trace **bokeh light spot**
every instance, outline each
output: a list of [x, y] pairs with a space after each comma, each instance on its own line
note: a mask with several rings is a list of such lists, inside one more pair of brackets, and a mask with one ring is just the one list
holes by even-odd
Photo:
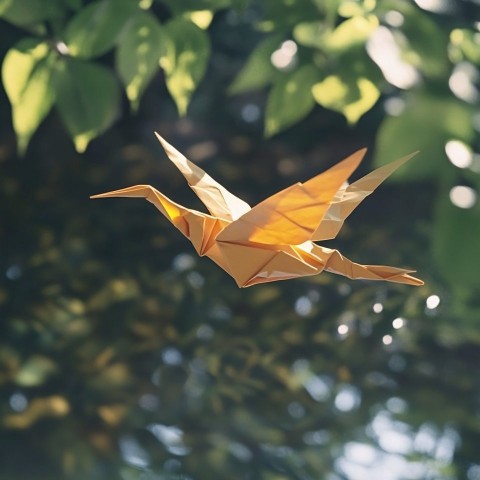
[[465, 186], [458, 185], [452, 188], [449, 194], [451, 202], [457, 207], [466, 209], [471, 208], [475, 205], [477, 198], [476, 192], [472, 188]]
[[466, 168], [470, 167], [473, 161], [473, 155], [471, 150], [469, 146], [462, 142], [458, 140], [451, 140], [446, 143], [445, 147], [445, 151], [447, 156], [451, 163], [459, 168]]
[[429, 309], [434, 309], [438, 307], [440, 303], [440, 297], [437, 295], [430, 295], [426, 300], [426, 307]]

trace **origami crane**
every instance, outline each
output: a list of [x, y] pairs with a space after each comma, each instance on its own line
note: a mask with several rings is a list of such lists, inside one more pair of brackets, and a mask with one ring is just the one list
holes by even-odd
[[423, 285], [422, 281], [410, 275], [415, 271], [380, 265], [362, 265], [351, 261], [336, 250], [316, 245], [313, 241], [332, 239], [337, 235], [345, 220], [362, 201], [369, 195], [392, 173], [415, 154], [409, 155], [375, 170], [359, 180], [349, 185], [346, 181], [357, 167], [365, 154], [366, 149], [360, 150], [324, 172], [303, 183], [297, 183], [273, 195], [252, 208], [247, 203], [233, 195], [200, 168], [186, 158], [160, 136], [156, 134], [167, 155], [184, 176], [190, 186], [209, 211], [210, 215], [187, 208], [174, 202], [150, 185], [139, 185], [93, 196], [90, 198], [123, 197], [139, 197], [151, 202], [179, 231], [189, 239], [200, 256], [207, 256], [234, 278], [239, 287], [318, 274], [325, 270], [353, 279], [382, 280], [413, 285]]

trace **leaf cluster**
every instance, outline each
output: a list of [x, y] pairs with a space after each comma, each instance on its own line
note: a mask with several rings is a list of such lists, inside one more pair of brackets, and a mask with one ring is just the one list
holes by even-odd
[[[189, 2], [163, 2], [165, 8], [169, 8], [168, 20], [161, 22], [152, 2], [125, 0], [99, 0], [84, 5], [78, 1], [48, 0], [46, 9], [43, 1], [17, 0], [0, 2], [0, 17], [25, 30], [25, 34], [6, 54], [2, 67], [3, 84], [12, 106], [13, 123], [20, 152], [24, 152], [32, 135], [53, 107], [56, 107], [78, 151], [83, 153], [90, 141], [108, 129], [120, 115], [121, 83], [134, 112], [146, 88], [159, 69], [163, 70], [167, 87], [176, 103], [180, 113], [184, 114], [192, 94], [204, 74], [209, 56], [210, 44], [208, 36], [204, 30], [211, 19], [210, 10], [196, 12], [199, 6]], [[201, 8], [214, 9], [223, 6], [226, 2], [206, 1]]]
[[[433, 216], [431, 260], [434, 269], [442, 274], [456, 293], [465, 287], [472, 293], [477, 288], [480, 257], [477, 245], [480, 224], [478, 131], [480, 32], [474, 9], [470, 2], [438, 2], [433, 12], [407, 0], [263, 0], [97, 0], [93, 2], [72, 0], [0, 0], [0, 18], [18, 27], [20, 40], [8, 50], [2, 65], [3, 85], [10, 101], [19, 150], [25, 152], [31, 137], [53, 108], [57, 110], [78, 151], [84, 151], [90, 141], [106, 131], [121, 115], [122, 86], [133, 110], [137, 110], [149, 84], [160, 71], [180, 114], [185, 115], [190, 102], [205, 74], [212, 50], [209, 26], [215, 15], [251, 15], [251, 35], [257, 35], [259, 40], [231, 82], [227, 92], [242, 99], [259, 90], [266, 98], [263, 129], [267, 137], [278, 134], [307, 118], [314, 109], [321, 110], [333, 121], [377, 127], [374, 163], [379, 166], [418, 149], [422, 154], [398, 173], [396, 179], [422, 182], [435, 185], [436, 198]], [[450, 199], [458, 186], [470, 202], [465, 209]], [[464, 309], [467, 302], [459, 302], [459, 308]]]

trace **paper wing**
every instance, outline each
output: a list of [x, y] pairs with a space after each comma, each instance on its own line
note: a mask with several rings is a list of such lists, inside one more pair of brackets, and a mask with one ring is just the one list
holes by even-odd
[[151, 203], [176, 227], [190, 240], [199, 254], [203, 255], [210, 246], [215, 232], [217, 223], [221, 222], [220, 220], [198, 211], [186, 208], [174, 202], [154, 188], [148, 185], [138, 185], [118, 190], [91, 196], [92, 199], [116, 197], [139, 198], [143, 198]]
[[273, 195], [257, 205], [225, 228], [217, 237], [217, 241], [233, 243], [250, 242], [271, 245], [297, 245], [311, 239], [330, 206], [332, 200], [338, 191], [351, 174], [358, 166], [365, 154], [366, 148], [358, 151], [321, 174], [303, 183], [297, 183]]
[[251, 209], [250, 206], [245, 202], [232, 194], [217, 182], [199, 167], [190, 161], [157, 133], [154, 132], [169, 158], [181, 172], [192, 189], [207, 208], [211, 214], [226, 220], [235, 220]]
[[378, 280], [419, 286], [424, 284], [424, 282], [410, 274], [416, 271], [381, 265], [364, 265], [351, 261], [343, 255], [337, 250], [324, 247], [311, 243], [311, 252], [320, 259], [323, 264], [323, 269], [329, 272], [345, 276], [352, 279]]
[[409, 155], [392, 162], [375, 170], [348, 186], [335, 197], [317, 229], [312, 236], [312, 241], [327, 240], [336, 237], [346, 219], [366, 197], [370, 195], [376, 188], [398, 168], [419, 152], [415, 152]]

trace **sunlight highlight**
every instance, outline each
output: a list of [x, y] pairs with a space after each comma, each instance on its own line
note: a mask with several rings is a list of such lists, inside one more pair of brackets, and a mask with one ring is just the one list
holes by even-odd
[[449, 0], [415, 0], [415, 3], [421, 8], [425, 10], [437, 13], [444, 13], [450, 11], [453, 3]]
[[402, 98], [398, 97], [392, 97], [385, 100], [384, 104], [384, 108], [387, 114], [391, 116], [398, 116], [404, 111], [405, 107], [405, 102]]
[[374, 304], [372, 308], [375, 314], [376, 313], [380, 313], [382, 312], [384, 308], [382, 303], [378, 302]]
[[381, 26], [373, 33], [367, 43], [367, 52], [374, 61], [380, 68], [387, 81], [398, 88], [407, 89], [415, 85], [420, 79], [418, 72], [414, 67], [403, 61], [402, 57], [402, 53], [395, 40], [393, 33], [387, 28]]
[[301, 316], [307, 316], [312, 312], [313, 306], [312, 302], [307, 296], [303, 296], [301, 297], [300, 297], [296, 300], [294, 308], [296, 313]]
[[346, 385], [342, 387], [336, 396], [334, 401], [335, 407], [339, 410], [343, 412], [347, 412], [352, 410], [360, 405], [361, 398], [358, 389], [350, 385]]
[[389, 24], [390, 26], [395, 27], [400, 27], [403, 25], [404, 21], [404, 17], [400, 12], [393, 10], [389, 11], [385, 14], [385, 22]]
[[399, 317], [395, 319], [394, 319], [392, 323], [392, 325], [394, 329], [398, 329], [402, 328], [405, 324], [405, 320], [403, 318]]
[[466, 144], [458, 140], [451, 140], [446, 143], [445, 147], [445, 151], [448, 158], [452, 164], [459, 168], [467, 168], [471, 166], [473, 161], [473, 154], [471, 148]]
[[382, 341], [384, 345], [388, 345], [392, 344], [393, 340], [393, 339], [391, 335], [384, 335], [382, 339]]
[[286, 40], [281, 44], [280, 48], [273, 52], [271, 56], [271, 61], [274, 66], [279, 69], [282, 70], [286, 69], [292, 66], [298, 49], [297, 44], [292, 40]]
[[476, 203], [477, 199], [477, 193], [472, 188], [465, 186], [458, 185], [452, 188], [449, 195], [451, 202], [456, 206], [460, 208], [468, 209], [473, 207]]
[[338, 326], [337, 330], [340, 335], [346, 335], [348, 333], [349, 329], [348, 325], [342, 324]]
[[479, 75], [477, 70], [470, 62], [461, 62], [456, 65], [449, 79], [449, 86], [452, 92], [459, 98], [469, 103], [475, 103], [479, 96], [479, 94], [475, 84], [479, 79]]
[[427, 309], [431, 309], [429, 310], [435, 309], [439, 306], [440, 302], [441, 301], [439, 296], [437, 295], [430, 295], [426, 300], [426, 305]]

